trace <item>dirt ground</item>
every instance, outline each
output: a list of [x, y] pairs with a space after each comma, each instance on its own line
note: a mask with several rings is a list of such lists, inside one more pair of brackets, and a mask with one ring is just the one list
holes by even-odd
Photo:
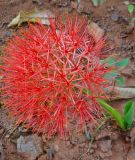
[[[29, 131], [21, 127], [14, 127], [14, 121], [8, 114], [5, 108], [1, 106], [0, 113], [0, 160], [68, 160], [135, 160], [135, 152], [134, 148], [131, 143], [131, 133], [135, 133], [133, 128], [131, 131], [125, 132], [120, 131], [116, 124], [109, 120], [104, 124], [99, 132], [95, 136], [94, 142], [91, 141], [92, 135], [93, 134], [86, 131], [83, 133], [78, 133], [74, 131], [71, 138], [70, 136], [66, 141], [60, 139], [56, 136], [52, 137], [52, 140], [47, 140], [44, 136], [38, 135], [40, 136], [34, 135]], [[10, 28], [6, 27], [9, 23], [19, 12], [21, 10], [29, 11], [35, 8], [42, 9], [48, 9], [53, 12], [61, 14], [69, 12], [69, 15], [77, 14], [78, 16], [85, 15], [88, 19], [98, 24], [105, 32], [108, 36], [108, 43], [113, 47], [112, 54], [120, 58], [127, 57], [131, 60], [128, 66], [122, 73], [126, 79], [126, 85], [135, 87], [135, 31], [134, 27], [130, 25], [131, 19], [135, 14], [130, 15], [127, 10], [127, 6], [123, 2], [123, 0], [107, 0], [107, 2], [102, 5], [98, 7], [94, 7], [91, 2], [91, 0], [80, 0], [80, 4], [77, 6], [77, 1], [63, 0], [0, 0], [0, 50], [1, 54], [4, 46], [5, 46], [6, 42], [12, 35], [17, 30], [16, 27]], [[113, 102], [114, 105], [119, 107], [117, 108], [122, 112], [122, 105], [126, 100], [118, 100]], [[20, 147], [21, 143], [23, 143], [23, 147]], [[134, 1], [131, 2], [135, 3]]]

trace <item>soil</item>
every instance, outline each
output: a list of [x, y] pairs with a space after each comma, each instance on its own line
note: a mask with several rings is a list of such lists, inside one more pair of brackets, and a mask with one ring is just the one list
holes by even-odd
[[[69, 137], [68, 140], [60, 140], [56, 134], [51, 140], [47, 140], [44, 136], [38, 135], [40, 146], [40, 153], [38, 153], [37, 146], [35, 146], [36, 153], [36, 157], [30, 156], [26, 153], [20, 152], [17, 147], [19, 138], [28, 136], [27, 138], [34, 134], [29, 131], [19, 126], [15, 127], [14, 124], [14, 120], [10, 116], [4, 107], [1, 107], [0, 112], [0, 160], [30, 160], [34, 159], [39, 160], [100, 160], [130, 160], [135, 159], [133, 152], [132, 144], [131, 140], [134, 134], [133, 133], [131, 137], [130, 131], [126, 132], [121, 132], [113, 121], [108, 120], [96, 134], [94, 142], [92, 141], [92, 137], [93, 133], [89, 133], [89, 131], [82, 133], [73, 132], [72, 137]], [[29, 11], [35, 8], [42, 9], [46, 8], [53, 12], [60, 14], [69, 13], [69, 15], [77, 14], [79, 16], [85, 15], [88, 19], [98, 24], [98, 26], [102, 28], [108, 36], [108, 42], [113, 49], [111, 54], [118, 58], [127, 57], [131, 60], [127, 68], [121, 73], [126, 77], [126, 86], [135, 86], [135, 30], [134, 26], [131, 26], [131, 19], [135, 16], [134, 12], [131, 16], [127, 10], [127, 6], [123, 2], [123, 0], [109, 0], [105, 3], [98, 7], [94, 7], [90, 0], [80, 0], [80, 4], [77, 4], [77, 1], [63, 0], [0, 0], [0, 50], [1, 54], [4, 46], [5, 46], [6, 42], [13, 34], [17, 29], [17, 27], [9, 28], [7, 26], [12, 19], [22, 10]], [[125, 100], [118, 100], [111, 103], [113, 103], [122, 113], [122, 105]], [[38, 145], [33, 142], [35, 140], [29, 139], [31, 145]], [[27, 146], [26, 142], [23, 143]], [[35, 153], [29, 152], [31, 153], [35, 155]]]

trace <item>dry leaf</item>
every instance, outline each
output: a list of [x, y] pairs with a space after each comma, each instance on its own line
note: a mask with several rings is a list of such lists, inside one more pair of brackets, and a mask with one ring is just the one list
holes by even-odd
[[55, 18], [55, 17], [52, 13], [51, 11], [47, 10], [39, 10], [35, 9], [35, 10], [28, 12], [24, 11], [20, 11], [18, 15], [9, 23], [8, 27], [16, 26], [16, 25], [18, 26], [25, 22], [36, 22], [38, 18], [40, 19], [43, 24], [48, 25], [50, 24], [48, 18]]
[[98, 26], [95, 22], [90, 22], [89, 26], [88, 24], [89, 33], [93, 35], [95, 39], [96, 43], [97, 42], [103, 37], [105, 33], [103, 29]]
[[112, 100], [120, 99], [124, 99], [135, 98], [135, 88], [125, 87], [121, 88], [123, 87], [116, 87], [110, 86], [109, 88], [105, 89], [105, 93], [110, 96], [108, 97]]

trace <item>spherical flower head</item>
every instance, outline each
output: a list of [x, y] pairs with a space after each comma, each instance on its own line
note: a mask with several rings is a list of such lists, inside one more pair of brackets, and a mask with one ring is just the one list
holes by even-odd
[[5, 106], [8, 107], [9, 111], [17, 118], [17, 123], [22, 123], [35, 132], [44, 133], [50, 136], [56, 133], [62, 136], [69, 131], [70, 125], [69, 126], [71, 120], [75, 120], [77, 125], [81, 125], [87, 122], [89, 123], [96, 122], [97, 118], [100, 118], [101, 110], [97, 102], [96, 98], [104, 96], [103, 88], [107, 87], [108, 81], [103, 77], [110, 70], [99, 60], [101, 60], [105, 46], [105, 39], [103, 38], [96, 42], [94, 35], [89, 33], [88, 26], [85, 20], [81, 20], [76, 17], [72, 19], [67, 16], [65, 20], [59, 19], [59, 21], [50, 19], [50, 26], [48, 27], [44, 26], [41, 22], [34, 24], [29, 24], [29, 27], [20, 31], [18, 35], [14, 36], [8, 43], [3, 59], [4, 63], [3, 68], [3, 80], [4, 84], [3, 89], [3, 94]]

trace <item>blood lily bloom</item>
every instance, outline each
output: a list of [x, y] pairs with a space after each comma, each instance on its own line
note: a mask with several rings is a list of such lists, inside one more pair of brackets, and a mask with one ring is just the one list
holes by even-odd
[[22, 123], [33, 130], [34, 132], [45, 133], [50, 136], [58, 132], [62, 137], [69, 129], [69, 119], [75, 119], [78, 125], [81, 125], [87, 122], [96, 121], [100, 116], [101, 111], [96, 99], [102, 97], [104, 94], [102, 89], [108, 86], [108, 82], [103, 76], [111, 70], [107, 68], [106, 69], [105, 64], [101, 64], [100, 60], [103, 55], [105, 44], [105, 39], [103, 38], [96, 42], [95, 41], [94, 36], [89, 33], [86, 21], [79, 20], [77, 17], [73, 19], [67, 17], [65, 21], [58, 22], [55, 20], [50, 20], [50, 27], [46, 27], [42, 24], [40, 22], [36, 24], [30, 24], [28, 29], [24, 29], [20, 31], [19, 35], [14, 36], [9, 42], [6, 48], [5, 54], [3, 58], [4, 63], [3, 68], [3, 96], [5, 105], [13, 115], [17, 117], [17, 123]]

